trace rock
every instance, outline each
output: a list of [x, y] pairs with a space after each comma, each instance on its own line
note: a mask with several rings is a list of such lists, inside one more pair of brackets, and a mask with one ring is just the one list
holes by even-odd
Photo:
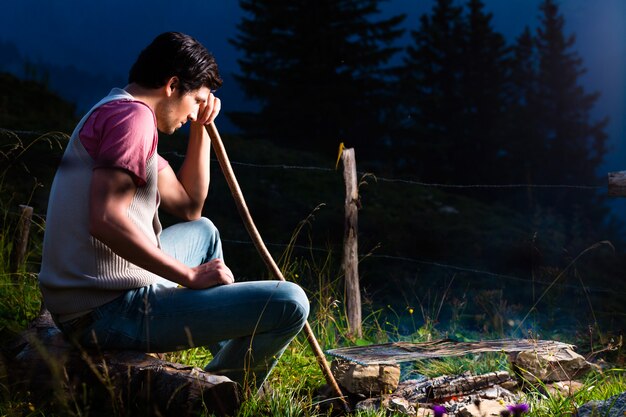
[[592, 401], [585, 404], [578, 409], [577, 414], [578, 417], [623, 417], [626, 413], [626, 392], [623, 392], [604, 401]]
[[331, 370], [339, 385], [352, 394], [361, 394], [369, 397], [382, 394], [388, 394], [394, 391], [398, 387], [400, 376], [400, 367], [397, 365], [390, 365], [382, 364], [365, 366], [336, 358], [331, 365]]
[[482, 390], [477, 392], [476, 395], [479, 399], [490, 400], [497, 400], [509, 402], [513, 402], [517, 400], [517, 396], [505, 389], [498, 385], [493, 386]]
[[398, 397], [390, 398], [387, 408], [394, 413], [398, 413], [406, 415], [414, 415], [416, 412], [415, 408], [406, 400], [402, 398]]
[[414, 414], [418, 417], [432, 417], [434, 416], [434, 412], [432, 409], [428, 408], [421, 408], [421, 407], [416, 410], [416, 414]]
[[499, 401], [493, 400], [483, 400], [478, 403], [478, 405], [474, 404], [469, 404], [461, 406], [457, 412], [457, 417], [483, 417], [500, 416], [501, 411], [507, 410], [506, 406]]
[[562, 381], [568, 381], [581, 376], [590, 371], [593, 367], [581, 356], [569, 348], [552, 351], [539, 352], [537, 351], [523, 351], [514, 356], [513, 363], [514, 367], [519, 371], [521, 377], [532, 383], [538, 380], [545, 382]]
[[374, 397], [376, 398], [371, 398], [358, 402], [355, 407], [355, 411], [378, 412], [382, 409], [387, 411], [391, 415], [398, 416], [402, 415], [411, 416], [416, 416], [416, 410], [414, 406], [409, 403], [409, 401], [399, 397]]
[[583, 388], [584, 384], [580, 382], [576, 381], [558, 381], [553, 383], [552, 383], [545, 386], [547, 393], [554, 395], [559, 394], [563, 396], [570, 396], [574, 394]]
[[504, 382], [499, 384], [502, 388], [507, 390], [511, 392], [517, 390], [519, 387], [519, 385], [517, 381], [512, 379], [512, 380]]
[[382, 406], [386, 406], [387, 402], [387, 399], [383, 399], [374, 397], [376, 398], [369, 398], [365, 400], [359, 402], [355, 405], [354, 410], [357, 411], [371, 411], [376, 412], [380, 410]]

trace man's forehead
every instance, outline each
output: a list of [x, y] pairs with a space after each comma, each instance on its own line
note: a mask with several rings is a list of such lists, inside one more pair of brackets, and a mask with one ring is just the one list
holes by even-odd
[[196, 99], [204, 101], [208, 100], [211, 90], [207, 87], [201, 87], [201, 88], [192, 92], [192, 93]]

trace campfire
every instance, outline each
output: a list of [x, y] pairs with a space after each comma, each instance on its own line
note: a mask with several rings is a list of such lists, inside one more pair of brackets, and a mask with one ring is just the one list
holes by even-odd
[[[329, 350], [327, 353], [336, 357], [331, 366], [333, 374], [356, 410], [373, 410], [386, 409], [395, 414], [404, 414], [410, 416], [429, 416], [442, 415], [441, 411], [445, 410], [445, 415], [461, 417], [515, 415], [520, 399], [519, 391], [524, 384], [541, 382], [541, 386], [567, 393], [577, 389], [581, 385], [572, 380], [592, 369], [592, 365], [574, 351], [574, 346], [554, 341], [513, 339], [464, 343], [447, 340], [423, 343], [408, 343], [404, 342]], [[476, 375], [465, 373], [461, 375], [446, 375], [433, 378], [401, 379], [400, 364], [410, 361], [482, 353], [487, 352], [506, 352], [515, 372], [499, 371]]]

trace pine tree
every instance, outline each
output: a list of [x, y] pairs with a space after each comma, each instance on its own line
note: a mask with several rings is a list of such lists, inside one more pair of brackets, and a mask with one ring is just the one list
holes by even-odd
[[409, 158], [405, 168], [423, 178], [445, 182], [470, 181], [492, 181], [504, 147], [500, 122], [504, 109], [505, 86], [509, 52], [503, 37], [491, 27], [492, 15], [484, 12], [484, 6], [481, 0], [468, 0], [466, 14], [462, 6], [455, 6], [453, 0], [437, 0], [430, 15], [422, 15], [419, 29], [411, 32], [414, 44], [408, 46], [400, 83], [403, 100], [403, 123], [406, 135], [400, 136], [404, 154]]
[[456, 122], [462, 126], [462, 130], [456, 133], [453, 164], [459, 171], [456, 178], [463, 178], [467, 181], [483, 183], [499, 183], [503, 166], [501, 162], [504, 156], [505, 142], [502, 132], [502, 121], [505, 110], [505, 86], [507, 74], [510, 65], [509, 58], [510, 49], [506, 44], [504, 37], [494, 30], [491, 22], [493, 14], [484, 12], [484, 3], [480, 0], [469, 0], [467, 4], [466, 29], [463, 45], [463, 63], [461, 73], [462, 103], [462, 119]]
[[463, 28], [462, 9], [453, 5], [453, 0], [438, 0], [433, 7], [432, 15], [425, 14], [421, 16], [419, 29], [411, 31], [412, 44], [406, 47], [403, 66], [400, 72], [399, 91], [401, 107], [400, 119], [401, 129], [396, 135], [396, 148], [400, 152], [398, 172], [414, 174], [421, 178], [441, 180], [449, 175], [453, 169], [448, 158], [450, 147], [451, 126], [450, 119], [459, 112], [456, 108], [461, 98], [459, 84], [460, 75], [461, 43]]
[[398, 50], [391, 45], [403, 32], [397, 27], [405, 17], [401, 15], [377, 21], [378, 0], [241, 0], [240, 5], [247, 14], [238, 26], [239, 34], [230, 42], [243, 52], [244, 56], [239, 62], [241, 72], [236, 78], [247, 96], [258, 101], [260, 105], [259, 112], [231, 113], [230, 118], [248, 135], [258, 138], [269, 139], [286, 146], [335, 153], [339, 142], [345, 142], [347, 146], [359, 147], [359, 154], [363, 155], [368, 151], [374, 153], [384, 132], [380, 115], [388, 103], [387, 82], [384, 67]]
[[534, 207], [534, 194], [532, 186], [536, 181], [547, 161], [545, 142], [539, 133], [538, 126], [538, 121], [541, 116], [537, 111], [538, 90], [537, 81], [537, 54], [533, 34], [527, 26], [514, 45], [511, 68], [507, 85], [507, 97], [504, 134], [506, 139], [504, 165], [508, 168], [502, 171], [504, 181], [512, 183], [521, 183], [530, 184], [525, 196], [515, 195], [512, 202], [519, 208], [525, 207], [532, 211]]
[[[537, 93], [534, 111], [537, 117], [538, 132], [544, 142], [546, 155], [542, 168], [537, 170], [537, 182], [558, 183], [575, 185], [600, 183], [597, 172], [606, 152], [606, 135], [605, 130], [607, 119], [591, 121], [591, 112], [599, 96], [598, 93], [586, 93], [578, 80], [585, 72], [581, 58], [573, 49], [575, 38], [574, 34], [567, 37], [563, 34], [564, 20], [553, 0], [545, 0], [540, 7], [542, 14], [541, 25], [537, 31], [535, 40], [538, 54]], [[579, 212], [588, 227], [596, 227], [603, 219], [606, 212], [602, 198], [593, 193], [587, 196], [575, 195], [565, 189], [549, 194], [548, 203], [564, 212]]]

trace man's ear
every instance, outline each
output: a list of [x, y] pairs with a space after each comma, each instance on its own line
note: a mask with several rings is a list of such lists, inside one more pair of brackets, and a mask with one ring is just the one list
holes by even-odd
[[178, 77], [174, 76], [167, 81], [165, 88], [166, 86], [166, 92], [168, 96], [172, 95], [176, 90], [177, 93], [179, 85], [179, 81]]

